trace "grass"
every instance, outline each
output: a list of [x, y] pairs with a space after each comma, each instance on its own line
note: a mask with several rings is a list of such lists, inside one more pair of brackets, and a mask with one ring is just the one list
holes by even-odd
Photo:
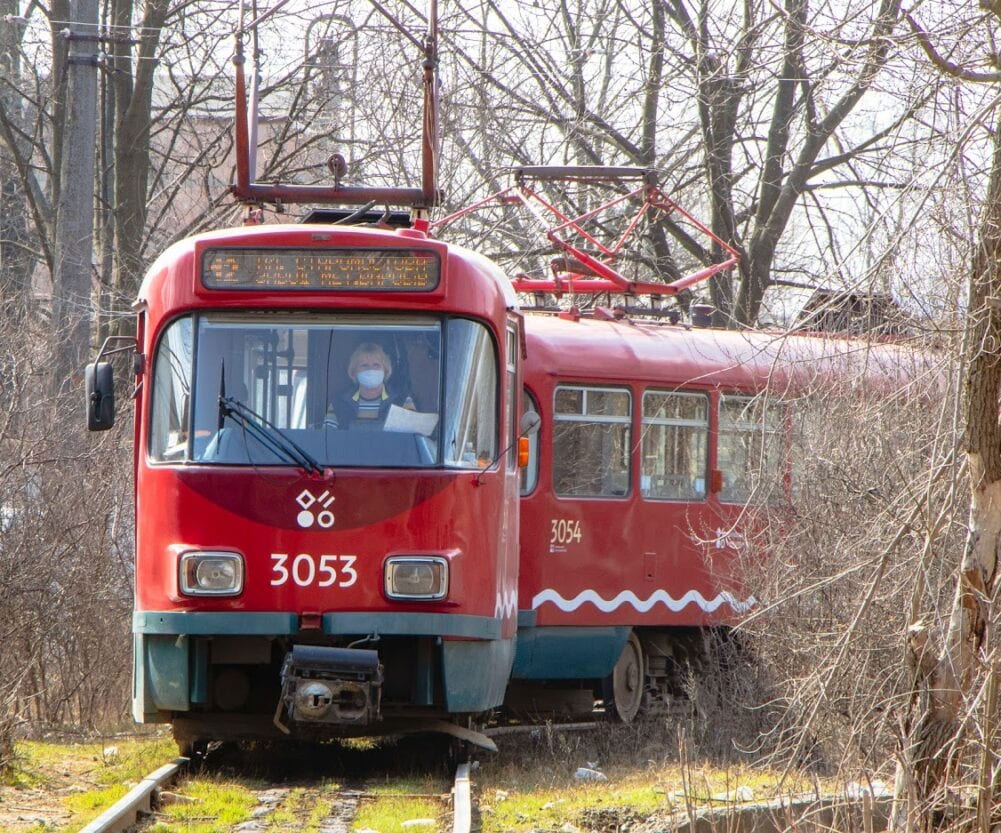
[[176, 757], [176, 745], [166, 737], [152, 736], [148, 738], [113, 739], [105, 742], [55, 743], [36, 741], [20, 741], [15, 744], [15, 763], [0, 786], [4, 788], [7, 803], [20, 805], [33, 800], [40, 808], [46, 804], [61, 808], [68, 814], [69, 822], [63, 826], [43, 825], [24, 829], [31, 831], [44, 829], [48, 833], [73, 833], [116, 802], [135, 784], [151, 771]]
[[[156, 824], [149, 828], [149, 833], [221, 833], [252, 817], [258, 798], [254, 790], [243, 783], [227, 782], [197, 775], [187, 781], [183, 789], [184, 798], [194, 800], [189, 803], [168, 805], [160, 812]], [[416, 779], [391, 778], [366, 789], [366, 798], [359, 803], [357, 813], [351, 825], [353, 830], [369, 829], [384, 833], [414, 833], [402, 824], [414, 818], [433, 819], [435, 825], [428, 830], [440, 830], [446, 804], [435, 793], [426, 790], [442, 785]], [[272, 812], [260, 818], [267, 831], [294, 830], [298, 833], [317, 833], [330, 813], [342, 785], [335, 781], [327, 781], [317, 786], [290, 787]], [[254, 788], [265, 786], [254, 782]]]
[[[783, 775], [779, 772], [736, 763], [715, 766], [702, 762], [681, 766], [671, 740], [655, 732], [645, 733], [632, 727], [603, 727], [583, 735], [542, 733], [534, 739], [513, 738], [503, 743], [497, 760], [486, 760], [474, 779], [479, 798], [483, 833], [500, 833], [557, 830], [568, 824], [583, 829], [617, 829], [620, 825], [685, 810], [690, 804], [698, 809], [738, 801], [749, 794], [755, 801], [775, 797]], [[596, 761], [607, 781], [591, 781], [575, 779], [575, 771]], [[782, 784], [781, 795], [814, 790], [813, 783], [804, 778], [795, 778]]]
[[363, 801], [352, 824], [352, 830], [357, 831], [365, 829], [378, 831], [378, 833], [414, 833], [403, 826], [404, 822], [414, 819], [429, 819], [434, 821], [433, 825], [428, 827], [427, 831], [435, 831], [443, 829], [442, 818], [445, 812], [445, 803], [434, 797], [416, 797], [412, 795], [396, 795], [389, 793], [382, 793], [375, 801]]
[[446, 795], [451, 786], [432, 776], [423, 777], [414, 776], [388, 779], [380, 783], [369, 782], [366, 788], [366, 795], [375, 797], [362, 801], [351, 826], [354, 831], [369, 829], [383, 833], [415, 833], [412, 829], [404, 828], [402, 823], [415, 819], [431, 819], [435, 824], [425, 829], [432, 831], [444, 829], [443, 819], [447, 809]]
[[51, 779], [53, 772], [79, 773], [98, 783], [107, 785], [129, 781], [138, 781], [156, 767], [173, 759], [177, 755], [175, 742], [165, 737], [116, 740], [106, 742], [56, 743], [33, 741], [20, 741], [15, 744], [15, 765], [10, 775], [10, 786], [41, 786]]
[[340, 785], [336, 783], [330, 782], [321, 786], [319, 790], [310, 790], [302, 788], [292, 789], [286, 798], [270, 817], [271, 825], [286, 826], [286, 829], [293, 825], [297, 833], [318, 833], [322, 822], [329, 814], [334, 802], [332, 798], [324, 797], [324, 793], [338, 790]]
[[105, 809], [111, 806], [120, 799], [129, 791], [129, 787], [123, 783], [119, 785], [90, 790], [85, 792], [67, 797], [64, 801], [65, 806], [71, 811], [74, 817], [80, 817], [88, 820], [97, 816]]
[[[776, 796], [781, 773], [737, 762], [718, 765], [680, 753], [676, 735], [637, 727], [602, 727], [582, 734], [541, 730], [534, 735], [500, 738], [500, 755], [484, 755], [473, 777], [484, 833], [524, 833], [559, 830], [569, 824], [581, 830], [612, 830], [654, 817], [738, 799], [737, 788], [749, 789], [757, 801]], [[267, 833], [291, 830], [318, 833], [345, 787], [340, 781], [353, 778], [366, 785], [350, 829], [395, 833], [421, 833], [424, 828], [404, 827], [406, 820], [430, 819], [428, 831], [444, 829], [448, 814], [448, 778], [405, 765], [403, 749], [357, 751], [358, 759], [288, 748], [288, 760], [278, 765], [286, 784], [273, 788], [272, 776], [249, 773], [242, 757], [187, 778], [179, 790], [184, 800], [163, 806], [149, 829], [153, 833], [219, 833], [257, 816]], [[170, 740], [163, 737], [102, 743], [63, 744], [19, 743], [16, 780], [25, 790], [7, 788], [0, 796], [0, 808], [15, 793], [8, 806], [30, 793], [60, 791], [59, 801], [67, 814], [56, 824], [19, 829], [19, 833], [73, 833], [120, 797], [128, 785], [177, 755]], [[271, 812], [258, 817], [261, 790], [280, 789], [283, 795]], [[784, 782], [780, 794], [815, 791], [814, 783], [802, 777]], [[577, 767], [590, 767], [592, 761], [608, 780], [588, 781], [575, 779]], [[427, 762], [430, 749], [419, 745], [417, 757]]]
[[567, 822], [582, 827], [590, 827], [580, 822], [603, 811], [615, 814], [620, 821], [647, 817], [665, 805], [665, 796], [649, 785], [624, 783], [612, 785], [605, 783], [570, 784], [561, 788], [529, 789], [525, 791], [514, 791], [485, 787], [480, 790], [480, 810], [484, 831], [505, 831], [558, 829]]
[[229, 833], [235, 825], [250, 819], [257, 802], [254, 792], [242, 785], [233, 782], [212, 780], [202, 780], [188, 783], [185, 787], [183, 796], [193, 800], [189, 803], [170, 804], [162, 809], [155, 824], [147, 829], [151, 833]]

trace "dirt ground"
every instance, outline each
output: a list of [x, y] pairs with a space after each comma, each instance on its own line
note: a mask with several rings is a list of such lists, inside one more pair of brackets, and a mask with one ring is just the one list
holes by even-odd
[[0, 784], [0, 833], [23, 833], [34, 828], [66, 826], [72, 817], [63, 800], [72, 795], [92, 789], [98, 785], [88, 778], [88, 772], [94, 769], [91, 761], [71, 761], [48, 775], [47, 783], [34, 786], [9, 786]]
[[20, 755], [13, 772], [0, 782], [0, 833], [22, 833], [63, 828], [73, 822], [73, 812], [67, 801], [75, 795], [106, 790], [109, 785], [108, 774], [122, 769], [140, 737], [132, 734], [114, 734], [101, 740], [90, 737], [68, 736], [45, 733], [41, 743], [28, 750], [22, 745], [16, 753]]

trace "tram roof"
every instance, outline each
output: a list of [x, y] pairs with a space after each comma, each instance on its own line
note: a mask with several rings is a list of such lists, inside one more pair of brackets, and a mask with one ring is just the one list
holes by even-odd
[[551, 315], [526, 315], [530, 372], [601, 381], [653, 380], [672, 385], [717, 386], [759, 390], [766, 387], [803, 389], [833, 379], [854, 386], [871, 381], [896, 386], [930, 376], [938, 379], [941, 360], [936, 354], [901, 343], [889, 343], [811, 334], [688, 327], [648, 321], [569, 319]]

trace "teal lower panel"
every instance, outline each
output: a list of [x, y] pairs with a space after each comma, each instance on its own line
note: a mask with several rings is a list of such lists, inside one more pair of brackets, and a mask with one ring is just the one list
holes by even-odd
[[177, 710], [186, 710], [190, 708], [189, 641], [186, 637], [136, 634], [134, 653], [133, 716], [139, 722], [161, 722], [167, 718], [162, 712]]
[[484, 641], [443, 641], [442, 646], [442, 663], [446, 705], [448, 711], [453, 713], [480, 712], [499, 707], [503, 701], [514, 655], [514, 639]]
[[191, 670], [191, 679], [190, 700], [195, 704], [203, 705], [208, 703], [209, 640], [196, 638], [193, 642], [193, 660]]
[[[445, 613], [383, 612], [330, 612], [322, 616], [322, 631], [329, 635], [352, 634], [377, 634], [387, 636], [438, 636], [493, 640], [500, 639], [502, 622], [500, 618]], [[196, 636], [254, 635], [267, 636], [296, 635], [299, 631], [299, 616], [294, 613], [268, 612], [169, 612], [134, 612], [133, 617], [133, 631], [137, 634], [180, 634]]]
[[134, 640], [133, 649], [133, 672], [132, 705], [133, 719], [138, 723], [162, 723], [169, 721], [169, 715], [157, 709], [153, 702], [148, 682], [145, 647], [145, 638], [137, 635]]
[[[433, 704], [437, 662], [440, 662], [447, 710], [456, 713], [487, 711], [502, 704], [514, 657], [514, 639], [500, 639], [501, 620], [490, 617], [431, 613], [329, 613], [322, 616], [323, 633], [330, 635], [374, 634], [401, 637], [435, 637], [421, 653], [414, 702], [423, 705]], [[293, 636], [299, 633], [299, 620], [296, 614], [243, 612], [209, 613], [169, 612], [134, 612], [134, 664], [133, 715], [138, 722], [164, 722], [170, 718], [169, 712], [189, 711], [193, 704], [208, 704], [208, 642], [197, 637], [228, 636]], [[433, 644], [442, 637], [440, 657]], [[460, 642], [446, 637], [460, 637]]]
[[298, 615], [291, 613], [243, 612], [146, 612], [136, 611], [133, 615], [133, 630], [134, 634], [236, 635], [288, 635], [297, 633], [299, 629]]
[[512, 678], [541, 680], [550, 679], [597, 679], [610, 675], [630, 634], [630, 627], [542, 627], [538, 628], [518, 628], [516, 640], [517, 645], [512, 673]]
[[383, 636], [421, 636], [428, 635], [490, 640], [500, 640], [502, 622], [500, 618], [443, 613], [385, 613], [350, 612], [346, 613], [328, 613], [323, 615], [323, 631], [328, 634], [377, 634]]

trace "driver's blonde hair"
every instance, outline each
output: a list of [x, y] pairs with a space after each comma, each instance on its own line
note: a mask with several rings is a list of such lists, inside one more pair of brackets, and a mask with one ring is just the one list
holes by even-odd
[[392, 373], [392, 364], [388, 355], [380, 345], [373, 342], [363, 342], [356, 347], [350, 358], [348, 366], [348, 375], [353, 381], [357, 381], [357, 374], [358, 366], [363, 359], [371, 357], [378, 358], [382, 364], [385, 372], [385, 379], [388, 380]]

